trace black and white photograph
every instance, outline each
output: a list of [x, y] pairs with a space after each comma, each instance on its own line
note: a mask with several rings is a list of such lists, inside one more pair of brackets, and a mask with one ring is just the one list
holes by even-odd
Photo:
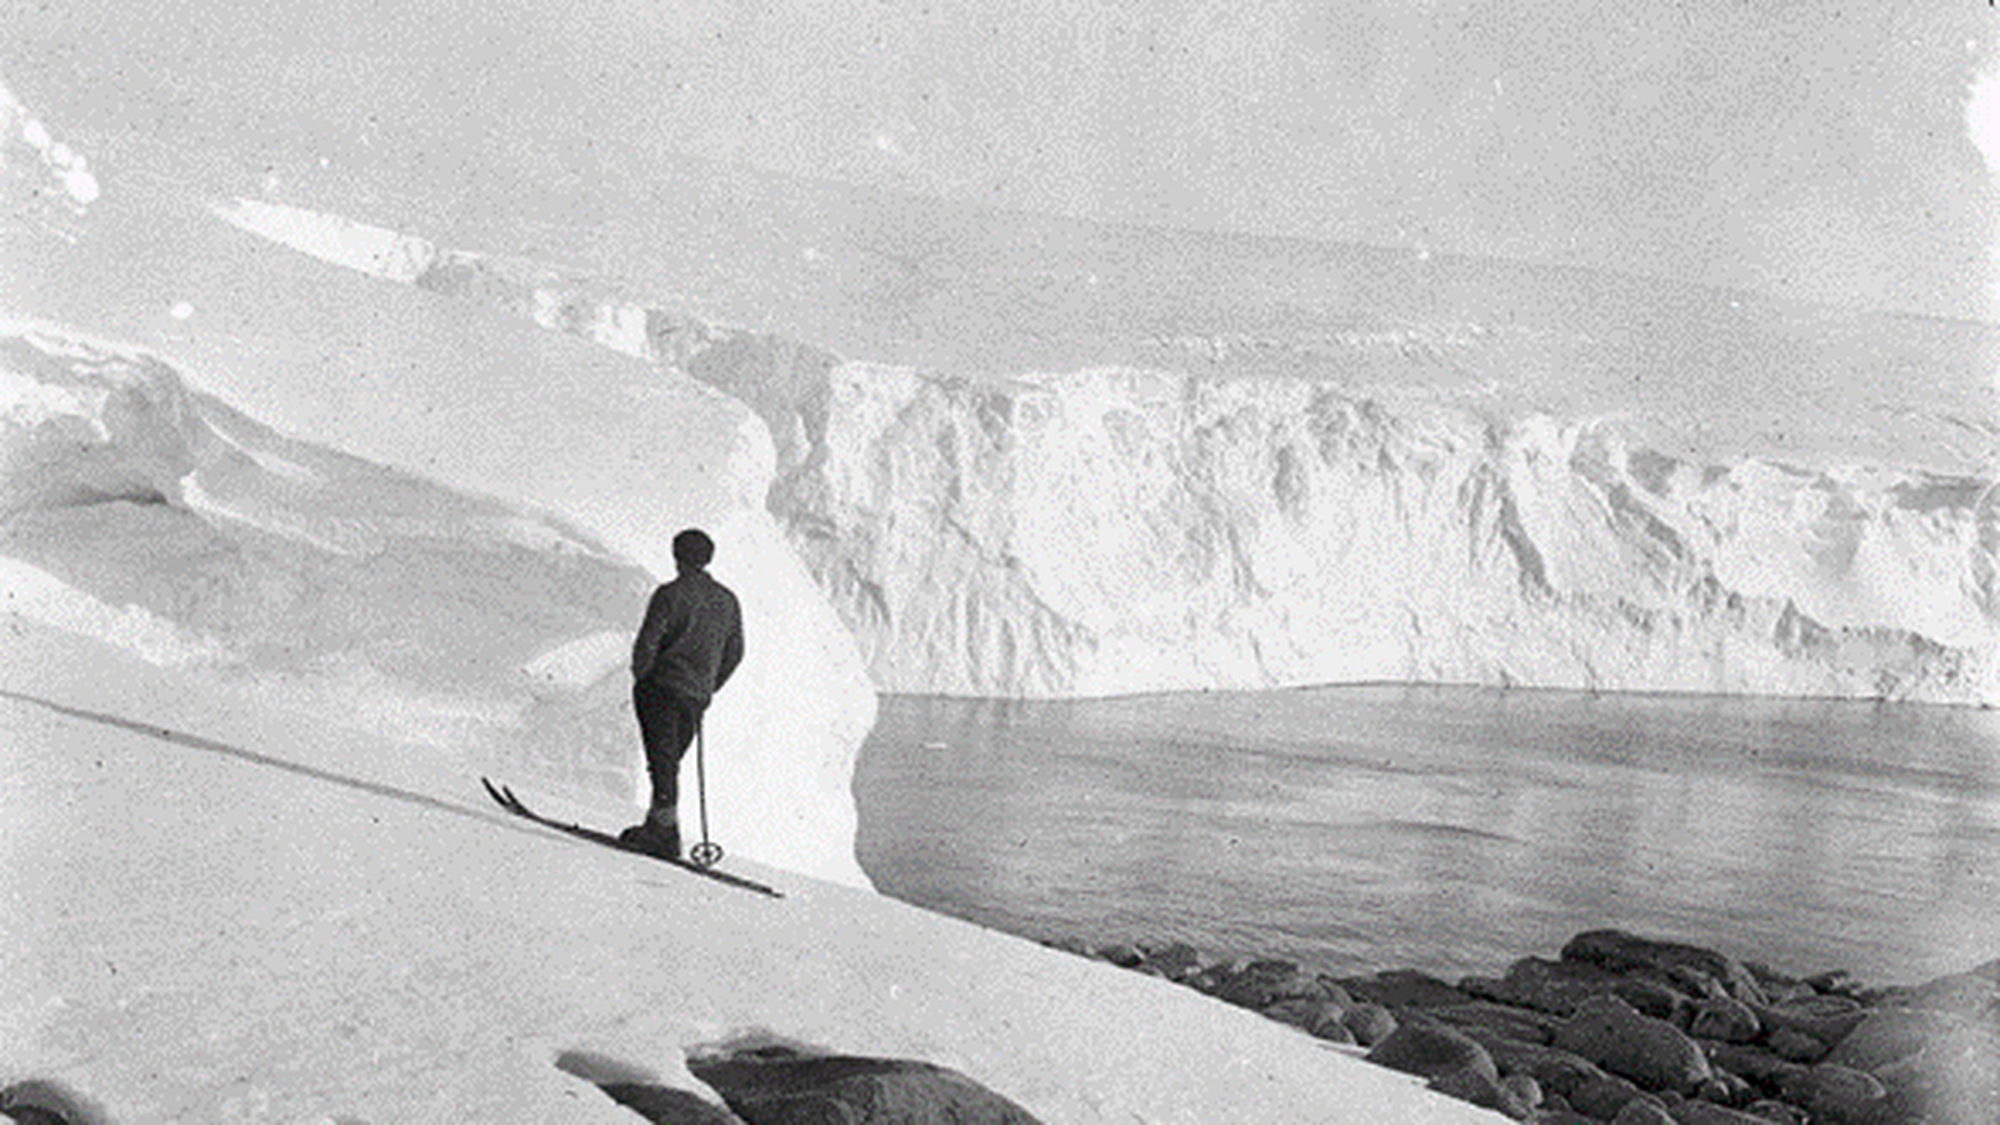
[[2000, 8], [1957, 0], [0, 0], [0, 1122], [18, 1125], [526, 1123], [748, 1125], [2000, 1125]]

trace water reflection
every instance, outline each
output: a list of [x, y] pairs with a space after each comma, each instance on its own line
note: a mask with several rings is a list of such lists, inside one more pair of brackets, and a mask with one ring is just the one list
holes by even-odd
[[1382, 687], [1043, 702], [887, 698], [856, 775], [861, 863], [886, 893], [996, 927], [1037, 936], [1179, 937], [1213, 949], [1285, 953], [1338, 969], [1413, 965], [1448, 974], [1496, 971], [1521, 953], [1552, 951], [1575, 930], [1608, 924], [1702, 942], [1798, 971], [1843, 967], [1886, 980], [1959, 969], [1999, 954], [2000, 812], [1999, 728], [1987, 711], [1822, 702]]

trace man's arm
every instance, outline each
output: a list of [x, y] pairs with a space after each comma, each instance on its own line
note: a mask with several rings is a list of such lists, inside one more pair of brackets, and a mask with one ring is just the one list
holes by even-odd
[[650, 671], [671, 624], [673, 615], [670, 596], [666, 587], [662, 585], [656, 589], [649, 602], [647, 611], [634, 645], [631, 663], [634, 679], [642, 678]]
[[744, 653], [744, 638], [742, 629], [740, 609], [732, 605], [734, 611], [731, 632], [725, 641], [718, 666], [714, 688], [719, 691], [731, 676], [740, 663]]

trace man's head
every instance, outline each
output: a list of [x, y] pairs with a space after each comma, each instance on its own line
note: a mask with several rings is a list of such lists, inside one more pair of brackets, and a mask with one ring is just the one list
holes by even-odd
[[683, 572], [704, 569], [713, 558], [715, 547], [712, 539], [700, 530], [689, 528], [678, 533], [673, 540], [673, 554], [678, 568]]

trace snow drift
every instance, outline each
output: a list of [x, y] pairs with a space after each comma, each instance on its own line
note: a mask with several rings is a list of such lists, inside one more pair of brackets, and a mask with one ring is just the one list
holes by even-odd
[[[714, 572], [743, 596], [750, 650], [737, 679], [708, 713], [709, 810], [732, 853], [845, 882], [866, 884], [853, 855], [852, 762], [874, 717], [874, 697], [853, 644], [762, 507], [774, 461], [769, 435], [750, 411], [705, 387], [504, 315], [353, 273], [234, 230], [174, 183], [111, 178], [86, 207], [65, 193], [60, 208], [25, 207], [0, 228], [0, 318], [12, 321], [0, 339], [0, 504], [0, 588], [13, 609], [166, 663], [191, 663], [288, 699], [311, 721], [356, 724], [424, 746], [466, 771], [503, 768], [601, 802], [593, 818], [610, 828], [627, 815], [643, 772], [625, 662], [653, 580], [671, 575], [670, 538], [682, 526], [704, 526], [720, 544]], [[9, 128], [9, 195], [46, 200], [53, 171]], [[377, 254], [385, 271], [411, 266], [363, 225], [328, 230], [325, 244]]]
[[627, 769], [602, 711], [556, 685], [587, 685], [597, 669], [557, 659], [588, 639], [619, 628], [651, 590], [647, 574], [559, 519], [469, 495], [276, 434], [209, 396], [198, 395], [159, 357], [39, 326], [14, 323], [0, 330], [0, 543], [7, 610], [136, 651], [157, 664], [205, 670], [320, 714], [343, 713], [422, 745], [484, 744], [493, 767], [533, 767], [580, 788], [613, 789]]
[[749, 1033], [847, 1053], [918, 1059], [956, 1069], [1056, 1125], [1093, 1123], [1496, 1122], [1502, 1118], [1426, 1090], [1410, 1077], [1362, 1062], [1286, 1026], [1185, 989], [921, 910], [865, 891], [726, 860], [786, 893], [775, 901], [526, 825], [470, 793], [453, 763], [381, 736], [305, 722], [258, 691], [235, 691], [195, 667], [162, 667], [67, 631], [1, 613], [0, 851], [8, 913], [0, 956], [0, 1090], [34, 1082], [67, 1090], [101, 1122], [632, 1122], [638, 1118], [580, 1075], [579, 1058], [603, 1061], [715, 1114], [721, 1100], [690, 1071], [700, 1052]]

